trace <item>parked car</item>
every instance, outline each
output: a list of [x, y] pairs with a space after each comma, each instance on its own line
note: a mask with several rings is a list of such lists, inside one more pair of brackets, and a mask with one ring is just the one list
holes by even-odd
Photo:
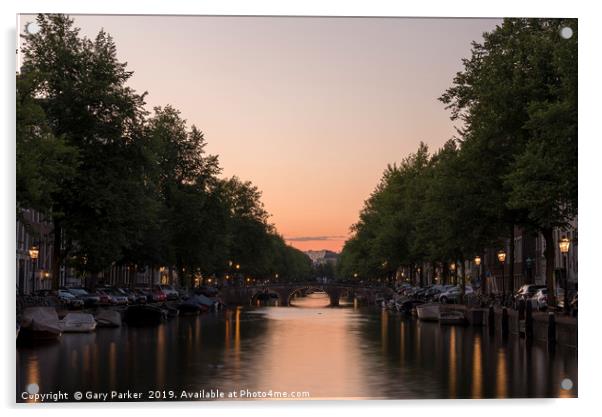
[[130, 290], [135, 294], [136, 298], [136, 303], [139, 304], [145, 304], [148, 300], [147, 294], [141, 290], [139, 289], [133, 289], [135, 290]]
[[545, 285], [527, 284], [522, 286], [515, 292], [514, 296], [514, 300], [518, 302], [520, 300], [528, 300], [532, 298], [540, 289], [545, 288]]
[[[531, 298], [532, 306], [538, 310], [546, 310], [548, 306], [548, 289], [545, 287], [538, 290], [535, 295]], [[557, 296], [556, 294], [557, 306], [559, 308], [564, 308], [564, 291], [561, 289], [557, 289]]]
[[105, 289], [98, 289], [96, 293], [98, 296], [100, 300], [99, 304], [104, 305], [109, 305], [113, 304], [111, 295], [107, 293]]
[[68, 291], [66, 290], [59, 289], [57, 295], [60, 301], [67, 306], [71, 308], [80, 308], [84, 307], [84, 300], [77, 297]]
[[[440, 293], [438, 298], [441, 303], [448, 303], [457, 302], [460, 300], [461, 290], [462, 292], [461, 286], [454, 286]], [[465, 285], [464, 292], [465, 295], [473, 295], [474, 291], [471, 285]]]
[[83, 301], [85, 307], [92, 307], [100, 303], [100, 297], [96, 294], [89, 293], [86, 289], [74, 287], [76, 288], [65, 288], [65, 290], [72, 294]]
[[171, 285], [168, 285], [163, 284], [159, 285], [155, 285], [155, 289], [158, 289], [163, 292], [168, 300], [175, 300], [179, 299], [179, 294], [177, 290]]
[[146, 296], [147, 300], [147, 302], [161, 302], [166, 301], [167, 297], [165, 293], [160, 289], [156, 287], [152, 288], [146, 287], [142, 287], [138, 289], [138, 290]]
[[103, 291], [105, 292], [110, 296], [111, 300], [111, 304], [116, 305], [127, 305], [129, 301], [128, 296], [125, 294], [119, 291], [115, 288], [108, 288]]
[[126, 288], [119, 288], [119, 287], [114, 289], [120, 294], [128, 298], [128, 304], [135, 304], [136, 302], [136, 296], [130, 289]]
[[434, 301], [439, 301], [440, 296], [447, 291], [455, 287], [455, 285], [451, 285], [447, 284], [442, 285], [438, 285], [432, 287], [429, 297]]

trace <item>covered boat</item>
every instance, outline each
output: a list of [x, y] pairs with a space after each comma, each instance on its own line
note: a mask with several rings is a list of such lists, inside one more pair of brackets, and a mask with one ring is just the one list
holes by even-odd
[[92, 314], [75, 312], [68, 313], [59, 323], [62, 332], [90, 332], [95, 330], [97, 324]]
[[431, 303], [427, 304], [417, 305], [416, 308], [417, 314], [419, 319], [425, 321], [438, 321], [440, 314], [440, 305], [438, 304]]
[[178, 305], [178, 309], [180, 313], [180, 315], [198, 315], [201, 311], [201, 307], [197, 304], [189, 302], [184, 302]]
[[203, 306], [208, 309], [213, 307], [216, 302], [216, 301], [202, 294], [200, 295], [195, 295], [191, 297], [187, 300], [187, 302], [199, 305], [199, 306]]
[[98, 327], [120, 327], [122, 323], [121, 315], [118, 311], [106, 309], [103, 309], [98, 312], [95, 319]]
[[154, 325], [159, 324], [167, 319], [167, 315], [166, 311], [158, 307], [149, 305], [134, 305], [128, 307], [125, 312], [124, 321], [129, 325]]
[[23, 339], [38, 340], [56, 340], [61, 334], [61, 329], [58, 316], [54, 307], [29, 307], [24, 310], [19, 333], [19, 337]]

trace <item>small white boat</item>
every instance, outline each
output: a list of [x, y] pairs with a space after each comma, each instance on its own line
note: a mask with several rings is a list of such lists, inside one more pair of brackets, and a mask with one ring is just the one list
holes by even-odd
[[98, 312], [95, 317], [98, 327], [120, 327], [122, 324], [121, 314], [117, 311], [113, 310], [103, 309]]
[[447, 312], [441, 312], [439, 319], [440, 324], [445, 325], [464, 325], [468, 323], [465, 317], [464, 313], [456, 311], [449, 311]]
[[440, 305], [431, 303], [427, 304], [417, 305], [416, 308], [417, 314], [419, 319], [425, 321], [438, 321], [440, 314]]
[[63, 332], [90, 332], [95, 330], [97, 324], [94, 318], [91, 314], [85, 313], [68, 313], [59, 323], [60, 326]]
[[20, 338], [31, 340], [53, 340], [58, 338], [61, 334], [60, 322], [56, 311], [54, 307], [29, 307], [24, 310], [22, 319], [20, 324], [19, 337]]

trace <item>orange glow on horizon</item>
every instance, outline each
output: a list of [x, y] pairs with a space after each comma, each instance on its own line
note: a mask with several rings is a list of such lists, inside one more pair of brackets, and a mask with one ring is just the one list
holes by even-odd
[[[303, 251], [324, 249], [340, 252], [352, 224], [356, 222], [365, 200], [375, 188], [387, 164], [398, 162], [417, 149], [422, 140], [434, 151], [457, 133], [448, 111], [437, 99], [451, 84], [454, 74], [462, 68], [461, 58], [470, 55], [471, 41], [481, 41], [483, 32], [493, 30], [500, 19], [376, 18], [345, 18], [127, 15], [72, 15], [81, 34], [93, 40], [101, 27], [112, 36], [116, 44], [118, 57], [134, 74], [127, 84], [139, 93], [147, 91], [146, 107], [150, 112], [156, 106], [174, 105], [190, 127], [193, 123], [204, 133], [209, 154], [218, 155], [223, 177], [236, 176], [257, 186], [272, 223], [289, 244]], [[35, 15], [20, 15], [21, 22], [34, 21]]]

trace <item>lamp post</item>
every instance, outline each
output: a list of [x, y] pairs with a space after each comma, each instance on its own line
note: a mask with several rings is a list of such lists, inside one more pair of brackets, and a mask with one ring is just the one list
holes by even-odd
[[452, 273], [453, 282], [456, 286], [457, 284], [457, 276], [455, 272], [456, 268], [456, 266], [455, 262], [452, 262], [450, 265], [450, 269]]
[[38, 246], [33, 245], [29, 250], [29, 255], [31, 259], [32, 263], [32, 273], [31, 277], [32, 281], [32, 294], [35, 293], [35, 272], [36, 262], [38, 258], [39, 254], [39, 251]]
[[[480, 268], [481, 260], [480, 256], [476, 255], [474, 259], [474, 263], [476, 266], [476, 280], [479, 280], [480, 278]], [[481, 285], [483, 286], [483, 288], [482, 292], [484, 292], [485, 287], [484, 280]]]
[[570, 240], [564, 235], [559, 242], [559, 247], [561, 252], [563, 256], [564, 266], [564, 310], [565, 314], [569, 315], [568, 294], [568, 267], [567, 265], [568, 253], [570, 246]]
[[502, 268], [502, 283], [503, 291], [502, 291], [504, 299], [505, 300], [506, 296], [506, 292], [505, 271], [505, 265], [506, 253], [503, 249], [499, 251], [498, 250], [497, 256]]

